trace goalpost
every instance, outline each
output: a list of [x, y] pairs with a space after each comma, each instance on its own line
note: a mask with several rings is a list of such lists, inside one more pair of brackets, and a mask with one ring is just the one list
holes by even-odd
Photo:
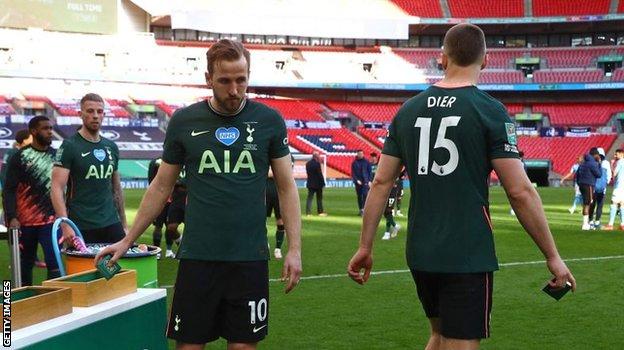
[[[307, 179], [307, 175], [305, 167], [306, 162], [313, 158], [311, 154], [292, 154], [295, 160], [293, 171], [293, 176], [294, 174], [295, 179], [300, 179], [304, 180]], [[327, 156], [324, 154], [320, 154], [322, 171], [325, 182], [327, 182]]]

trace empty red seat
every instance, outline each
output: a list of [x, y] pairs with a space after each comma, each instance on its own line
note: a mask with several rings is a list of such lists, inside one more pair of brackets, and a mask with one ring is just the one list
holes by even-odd
[[524, 0], [451, 0], [447, 0], [450, 12], [452, 18], [496, 17], [524, 17]]
[[532, 0], [532, 4], [533, 16], [575, 16], [608, 14], [611, 0]]
[[593, 69], [589, 70], [539, 70], [534, 72], [534, 81], [538, 83], [563, 83], [586, 82], [599, 82], [603, 80], [604, 76], [604, 72], [599, 69]]
[[401, 106], [401, 103], [368, 102], [347, 102], [329, 101], [325, 104], [335, 111], [349, 111], [361, 120], [365, 122], [390, 122], [396, 114]]
[[409, 15], [422, 17], [429, 18], [439, 18], [443, 17], [443, 13], [440, 4], [439, 0], [420, 0], [416, 1], [412, 0], [392, 0], [393, 4], [394, 3], [402, 9]]
[[[380, 151], [372, 147], [347, 129], [288, 129], [289, 142], [291, 146], [303, 153], [310, 154], [315, 150], [327, 155], [327, 162], [329, 166], [349, 176], [351, 173], [351, 163], [355, 158], [355, 150], [363, 150], [367, 156], [372, 152], [378, 152]], [[328, 150], [320, 147], [309, 140], [306, 136], [311, 136], [317, 138], [322, 138], [324, 142], [344, 146], [345, 151], [335, 150], [328, 152]]]
[[259, 98], [255, 100], [279, 111], [283, 118], [289, 120], [318, 121], [324, 121], [324, 118], [319, 114], [323, 109], [319, 103], [314, 101], [293, 100], [285, 99], [273, 99]]
[[532, 110], [537, 113], [542, 113], [548, 115], [551, 125], [566, 126], [602, 126], [606, 125], [610, 118], [616, 113], [624, 111], [624, 103], [570, 103], [562, 104], [543, 103], [539, 104], [534, 104]]
[[589, 152], [589, 149], [593, 147], [601, 147], [606, 150], [610, 149], [617, 137], [614, 133], [613, 135], [595, 135], [588, 137], [519, 137], [519, 147], [524, 153], [526, 158], [550, 159], [552, 161], [553, 169], [556, 173], [563, 175], [567, 173], [571, 167], [577, 160], [578, 156]]

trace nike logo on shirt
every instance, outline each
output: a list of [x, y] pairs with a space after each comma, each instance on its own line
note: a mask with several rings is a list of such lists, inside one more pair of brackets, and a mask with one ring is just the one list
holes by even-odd
[[85, 153], [81, 153], [82, 157], [85, 157], [91, 153], [92, 152], [87, 152]]
[[201, 131], [197, 131], [193, 130], [191, 133], [192, 138], [193, 137], [204, 134], [209, 132], [209, 130]]
[[264, 325], [258, 328], [254, 327], [253, 329], [253, 333], [256, 333], [267, 326], [267, 324]]

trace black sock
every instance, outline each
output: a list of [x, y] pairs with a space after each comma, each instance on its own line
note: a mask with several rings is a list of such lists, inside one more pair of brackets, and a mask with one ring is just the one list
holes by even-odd
[[284, 225], [277, 225], [276, 236], [276, 248], [281, 249], [281, 247], [283, 243], [285, 235], [285, 232]]
[[157, 227], [154, 229], [153, 236], [153, 245], [159, 247], [160, 247], [162, 236], [162, 229], [161, 227]]

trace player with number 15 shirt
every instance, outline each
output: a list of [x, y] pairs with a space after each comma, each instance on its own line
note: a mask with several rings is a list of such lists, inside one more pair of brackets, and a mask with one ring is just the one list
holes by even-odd
[[514, 125], [509, 118], [505, 107], [486, 93], [472, 85], [458, 88], [444, 88], [433, 86], [406, 102], [402, 107], [390, 126], [382, 153], [403, 159], [411, 180], [410, 214], [408, 223], [407, 260], [410, 268], [426, 271], [464, 273], [490, 271], [498, 269], [494, 248], [488, 206], [488, 177], [492, 169], [489, 160], [497, 158], [518, 158]]

